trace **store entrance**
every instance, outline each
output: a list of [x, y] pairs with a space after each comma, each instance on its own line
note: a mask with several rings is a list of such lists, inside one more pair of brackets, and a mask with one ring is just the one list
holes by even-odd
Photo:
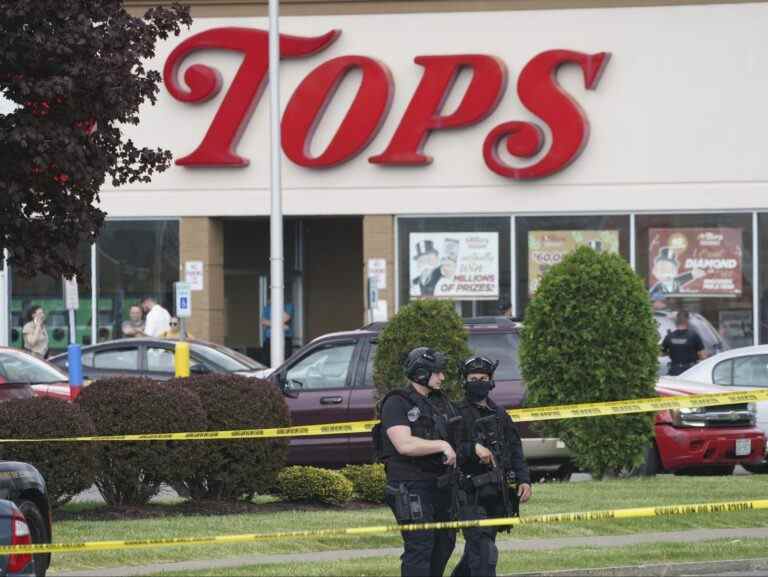
[[[284, 275], [286, 312], [290, 315], [286, 352], [297, 349], [310, 340], [324, 333], [361, 327], [364, 316], [362, 217], [291, 217], [284, 220]], [[226, 345], [241, 351], [269, 365], [269, 357], [261, 324], [268, 311], [269, 297], [270, 242], [268, 216], [237, 219], [225, 219], [223, 223], [224, 249], [224, 300], [226, 324]]]

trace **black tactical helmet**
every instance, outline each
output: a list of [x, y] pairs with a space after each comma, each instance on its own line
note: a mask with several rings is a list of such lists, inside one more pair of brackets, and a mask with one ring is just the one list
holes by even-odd
[[498, 366], [499, 361], [494, 362], [483, 356], [474, 356], [464, 361], [460, 368], [461, 374], [465, 380], [469, 374], [476, 373], [480, 373], [487, 374], [492, 379], [495, 371]]
[[444, 354], [427, 347], [417, 347], [410, 352], [407, 357], [404, 366], [406, 377], [411, 381], [424, 386], [428, 386], [429, 381], [433, 373], [443, 371], [446, 365], [446, 359]]

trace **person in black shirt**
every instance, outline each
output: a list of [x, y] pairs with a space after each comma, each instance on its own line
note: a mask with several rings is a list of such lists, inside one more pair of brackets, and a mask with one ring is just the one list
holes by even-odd
[[[458, 453], [459, 463], [464, 480], [462, 484], [466, 491], [467, 505], [462, 509], [461, 520], [492, 518], [503, 518], [518, 515], [518, 503], [527, 502], [531, 495], [531, 487], [529, 471], [524, 459], [521, 440], [517, 429], [509, 415], [488, 396], [494, 385], [493, 376], [498, 363], [481, 356], [468, 358], [461, 367], [464, 380], [465, 398], [457, 407], [462, 417], [462, 435]], [[498, 553], [495, 543], [497, 527], [474, 527], [463, 530], [466, 543], [462, 558], [452, 573], [452, 577], [467, 576], [495, 576]], [[517, 484], [516, 495], [508, 484], [513, 477]]]
[[687, 311], [682, 310], [677, 313], [676, 320], [676, 330], [668, 332], [661, 345], [662, 352], [670, 357], [670, 365], [668, 374], [674, 376], [681, 374], [700, 360], [706, 358], [703, 342], [697, 333], [689, 328], [689, 315]]
[[[456, 461], [456, 453], [450, 441], [450, 433], [459, 419], [454, 407], [441, 390], [446, 360], [444, 355], [426, 347], [419, 347], [410, 352], [405, 363], [405, 372], [410, 384], [404, 389], [390, 392], [382, 401], [380, 428], [373, 433], [380, 459], [385, 463], [387, 480], [386, 500], [399, 524], [420, 523], [450, 520], [453, 506], [453, 484]], [[455, 545], [455, 530], [438, 530], [434, 531], [403, 531], [404, 552], [401, 558], [401, 575], [406, 576], [442, 576]]]

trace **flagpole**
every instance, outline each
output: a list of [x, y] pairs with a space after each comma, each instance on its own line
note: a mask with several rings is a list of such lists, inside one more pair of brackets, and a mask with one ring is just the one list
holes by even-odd
[[284, 331], [283, 322], [284, 302], [283, 226], [281, 184], [281, 141], [280, 122], [279, 71], [280, 61], [279, 38], [279, 0], [269, 0], [269, 73], [270, 107], [271, 157], [270, 187], [271, 195], [270, 222], [270, 264], [271, 318], [270, 367], [276, 368], [284, 361]]

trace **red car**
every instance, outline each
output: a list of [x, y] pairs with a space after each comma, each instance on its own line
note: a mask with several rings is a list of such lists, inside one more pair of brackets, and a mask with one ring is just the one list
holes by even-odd
[[68, 400], [70, 396], [67, 373], [50, 363], [30, 353], [17, 349], [0, 347], [0, 401], [15, 399], [31, 398], [33, 396], [48, 396]]
[[[765, 453], [766, 443], [765, 435], [756, 425], [756, 409], [745, 403], [739, 404], [663, 411], [656, 414], [655, 443], [648, 452], [645, 465], [646, 473], [650, 475], [663, 472], [730, 475], [737, 464], [761, 462]], [[729, 392], [726, 388], [715, 385], [699, 385], [675, 383], [668, 379], [655, 387], [660, 396], [679, 396]]]

